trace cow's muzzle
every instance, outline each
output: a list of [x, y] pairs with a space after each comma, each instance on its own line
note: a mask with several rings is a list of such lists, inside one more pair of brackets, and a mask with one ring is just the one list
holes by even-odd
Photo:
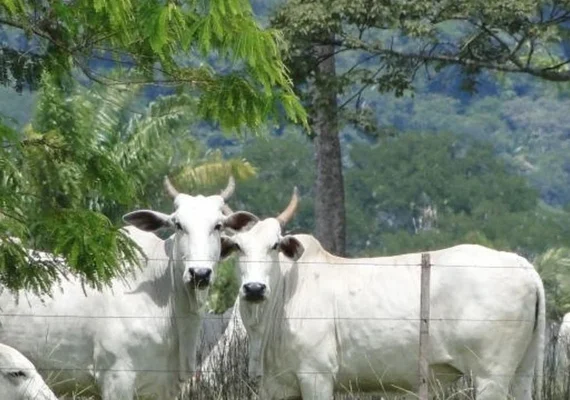
[[260, 302], [265, 299], [266, 289], [266, 285], [262, 283], [255, 282], [251, 282], [243, 285], [243, 292], [245, 300], [251, 302]]
[[188, 271], [191, 279], [191, 283], [196, 287], [200, 289], [204, 289], [208, 287], [210, 283], [212, 274], [212, 269], [208, 268], [189, 268]]

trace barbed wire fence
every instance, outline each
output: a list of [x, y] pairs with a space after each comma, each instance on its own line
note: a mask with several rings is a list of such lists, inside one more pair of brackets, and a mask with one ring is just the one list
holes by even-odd
[[[506, 269], [530, 269], [529, 265], [502, 265], [432, 264], [428, 253], [423, 253], [421, 263], [402, 263], [370, 261], [352, 262], [348, 260], [339, 265], [330, 262], [322, 263], [328, 267], [361, 267], [365, 268], [382, 267], [394, 268], [409, 267], [420, 267], [421, 271], [420, 315], [416, 317], [398, 318], [371, 315], [367, 316], [290, 316], [283, 319], [296, 320], [341, 320], [406, 321], [419, 322], [418, 343], [420, 357], [417, 372], [412, 372], [420, 381], [420, 393], [411, 397], [422, 399], [426, 399], [428, 384], [435, 398], [445, 399], [459, 394], [465, 399], [474, 399], [473, 383], [470, 376], [462, 376], [457, 383], [447, 388], [438, 386], [437, 379], [441, 374], [435, 374], [430, 371], [427, 361], [429, 350], [429, 328], [432, 323], [456, 321], [461, 322], [516, 323], [525, 322], [535, 324], [535, 319], [499, 319], [453, 318], [435, 317], [430, 315], [429, 302], [430, 275], [433, 268], [471, 268], [501, 270]], [[228, 339], [223, 329], [216, 334], [223, 340], [231, 340], [231, 343], [222, 343], [227, 350], [215, 364], [220, 367], [200, 371], [197, 376], [208, 373], [209, 380], [197, 379], [188, 382], [178, 400], [235, 400], [258, 399], [258, 382], [248, 376], [248, 347], [247, 338], [234, 336]], [[570, 400], [570, 363], [561, 365], [559, 352], [562, 347], [570, 354], [570, 343], [560, 344], [558, 334], [561, 324], [555, 324], [547, 326], [543, 376], [534, 378], [543, 380], [543, 400]], [[18, 318], [99, 319], [143, 319], [186, 318], [177, 316], [145, 315], [100, 315], [33, 313], [3, 313], [0, 306], [0, 325], [9, 323], [7, 319]], [[380, 400], [379, 395], [361, 395], [356, 386], [348, 388], [336, 395], [334, 399], [351, 400]], [[217, 342], [207, 339], [203, 330], [198, 356], [199, 363], [205, 359]], [[127, 370], [131, 372], [165, 374], [178, 374], [179, 370], [154, 370], [134, 368]], [[206, 315], [202, 320], [225, 324], [230, 321], [228, 316]], [[50, 370], [37, 368], [40, 372], [49, 373], [83, 370], [71, 367]], [[301, 371], [300, 373], [328, 373], [325, 371]], [[267, 262], [249, 260], [251, 264]], [[301, 269], [305, 262], [297, 262]], [[92, 374], [92, 368], [85, 371]], [[308, 262], [313, 265], [320, 264], [315, 262]], [[80, 395], [74, 399], [84, 399]]]
[[[430, 278], [431, 264], [429, 254], [422, 254], [422, 264], [405, 264], [405, 266], [416, 266], [422, 268], [420, 314], [419, 318], [400, 318], [378, 317], [371, 316], [366, 318], [358, 317], [343, 317], [335, 316], [334, 320], [360, 320], [364, 319], [386, 321], [420, 321], [419, 338], [419, 359], [417, 376], [421, 385], [417, 394], [411, 393], [403, 398], [412, 398], [427, 399], [428, 385], [435, 399], [448, 399], [452, 397], [458, 397], [466, 399], [475, 399], [475, 393], [471, 375], [462, 376], [452, 385], [445, 387], [439, 384], [439, 380], [445, 373], [434, 373], [430, 371], [427, 356], [429, 349], [429, 328], [431, 323], [441, 321], [461, 321], [501, 323], [514, 322], [518, 323], [523, 322], [535, 324], [535, 319], [481, 319], [459, 318], [430, 318], [429, 299]], [[562, 323], [554, 326], [549, 326], [545, 335], [545, 348], [544, 371], [542, 376], [534, 376], [534, 373], [528, 377], [543, 380], [543, 389], [542, 398], [546, 400], [570, 400], [570, 364], [560, 365], [560, 358], [558, 353], [561, 349], [570, 351], [570, 343], [558, 343], [558, 333]], [[378, 400], [385, 397], [376, 395], [364, 395], [360, 394], [357, 387], [350, 387], [335, 396], [335, 399], [352, 400], [363, 399]], [[228, 387], [247, 376], [247, 362], [243, 361], [241, 373], [233, 374], [237, 379], [228, 382], [226, 373], [212, 381], [222, 387]], [[526, 269], [533, 268], [526, 265], [515, 265], [507, 266], [501, 265], [491, 266], [469, 265], [436, 265], [441, 268], [461, 268]], [[314, 317], [286, 317], [293, 320], [298, 319], [331, 319], [324, 317]], [[246, 344], [240, 343], [229, 347], [230, 349], [247, 348]], [[223, 360], [219, 360], [220, 367], [217, 371], [227, 370]], [[242, 350], [233, 357], [243, 357], [246, 350]], [[349, 263], [342, 265], [363, 265], [360, 263]], [[374, 264], [374, 266], [395, 266], [392, 264], [382, 265]], [[220, 392], [232, 393], [221, 388]], [[309, 373], [301, 370], [298, 374]], [[328, 373], [325, 371], [312, 373]], [[231, 399], [241, 400], [241, 397]], [[205, 400], [210, 397], [199, 398]]]

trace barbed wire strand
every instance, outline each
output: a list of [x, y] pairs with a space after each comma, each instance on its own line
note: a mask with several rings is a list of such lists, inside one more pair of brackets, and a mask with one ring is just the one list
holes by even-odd
[[[341, 262], [317, 261], [296, 261], [295, 264], [300, 265], [324, 265], [336, 267], [349, 266], [378, 267], [391, 267], [395, 268], [402, 267], [422, 267], [421, 263], [417, 262], [412, 263], [390, 262], [381, 262], [375, 261], [369, 262], [364, 258], [359, 259], [345, 259]], [[517, 265], [491, 265], [469, 264], [452, 264], [430, 263], [430, 267], [434, 268], [479, 268], [502, 269], [525, 269], [534, 270], [532, 264], [528, 265], [522, 263]], [[155, 261], [166, 262], [170, 261], [198, 263], [211, 263], [215, 260], [207, 259], [189, 259], [159, 258], [145, 258], [141, 261]], [[247, 260], [244, 264], [264, 264], [273, 263], [276, 261], [270, 260]], [[57, 263], [65, 265], [65, 262], [58, 260], [34, 260], [34, 262], [41, 263]], [[125, 258], [119, 258], [120, 262], [129, 261]], [[389, 256], [385, 258], [391, 258]], [[373, 260], [374, 258], [369, 259]]]
[[[139, 315], [112, 315], [108, 316], [102, 315], [46, 314], [47, 315], [36, 314], [0, 313], [0, 317], [31, 318], [65, 318], [88, 319], [192, 319], [230, 321], [226, 318], [206, 315], [202, 317], [195, 316]], [[293, 317], [267, 318], [271, 320], [321, 320], [325, 321], [334, 320], [353, 320], [358, 321], [363, 320], [386, 321], [394, 321], [417, 322], [423, 320], [420, 318], [403, 318], [367, 316], [357, 317], [352, 316], [348, 317], [305, 316]], [[448, 321], [461, 322], [522, 322], [535, 323], [535, 319], [483, 319], [430, 317], [429, 322], [444, 322]], [[570, 323], [570, 321], [560, 322], [560, 324]]]
[[[0, 366], [0, 371], [21, 371], [56, 372], [86, 372], [90, 373], [97, 372], [129, 372], [152, 373], [166, 373], [171, 374], [183, 372], [188, 372], [204, 374], [213, 373], [219, 373], [219, 370], [201, 370], [189, 371], [177, 369], [166, 369], [162, 370], [158, 369], [130, 368], [54, 368], [25, 368], [3, 367]], [[291, 373], [305, 375], [337, 375], [330, 371], [298, 371], [290, 370]], [[545, 374], [540, 375], [532, 374], [486, 374], [486, 376], [511, 377], [522, 377], [549, 376]], [[466, 374], [456, 373], [432, 372], [431, 376], [455, 376], [459, 377]], [[404, 373], [398, 372], [398, 376], [417, 376], [417, 373]], [[387, 369], [386, 373], [390, 371]]]

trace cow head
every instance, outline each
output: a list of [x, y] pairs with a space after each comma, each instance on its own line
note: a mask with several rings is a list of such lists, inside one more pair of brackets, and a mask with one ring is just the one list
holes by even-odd
[[240, 287], [240, 295], [243, 300], [254, 303], [261, 302], [268, 298], [280, 272], [279, 265], [279, 251], [287, 257], [296, 261], [303, 253], [304, 249], [300, 242], [293, 236], [282, 236], [282, 228], [288, 223], [295, 213], [298, 203], [298, 197], [297, 188], [295, 188], [289, 204], [283, 212], [276, 218], [268, 218], [261, 221], [255, 216], [246, 212], [237, 212], [230, 215], [225, 222], [225, 226], [237, 232], [233, 237], [222, 236], [222, 259], [234, 252], [238, 252], [238, 265], [241, 282]]
[[221, 233], [226, 214], [231, 212], [224, 202], [234, 193], [235, 183], [231, 176], [226, 188], [219, 195], [205, 196], [200, 195], [194, 196], [177, 192], [166, 176], [164, 184], [167, 192], [173, 199], [175, 210], [169, 215], [149, 210], [138, 210], [124, 215], [123, 220], [145, 231], [153, 232], [162, 228], [171, 228], [175, 230], [171, 254], [175, 264], [181, 268], [183, 282], [189, 287], [199, 289], [207, 289], [214, 277], [214, 270], [220, 256], [221, 246]]
[[23, 355], [14, 349], [8, 346], [0, 344], [0, 392], [3, 400], [58, 400], [46, 384], [32, 363]]

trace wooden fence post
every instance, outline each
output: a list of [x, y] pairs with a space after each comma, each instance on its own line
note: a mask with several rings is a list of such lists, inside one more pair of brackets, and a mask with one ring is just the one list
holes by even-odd
[[428, 400], [429, 365], [428, 357], [429, 353], [429, 329], [430, 307], [430, 281], [431, 265], [429, 253], [422, 253], [421, 262], [421, 277], [420, 322], [419, 353], [419, 385], [418, 394], [419, 400]]

